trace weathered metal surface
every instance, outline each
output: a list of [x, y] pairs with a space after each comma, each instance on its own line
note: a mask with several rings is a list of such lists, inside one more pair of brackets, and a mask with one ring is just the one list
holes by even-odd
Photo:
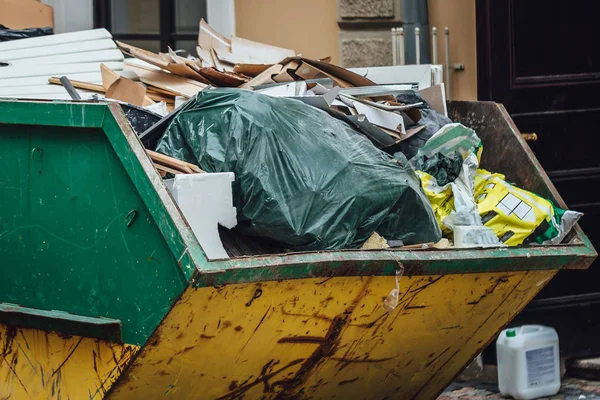
[[400, 302], [391, 314], [382, 309], [383, 300], [395, 286], [395, 277], [345, 277], [326, 279], [303, 279], [234, 285], [187, 290], [109, 394], [109, 399], [147, 399], [158, 395], [176, 399], [299, 398], [423, 399], [434, 398], [461, 369], [554, 275], [556, 271], [520, 272], [400, 277]]
[[[330, 398], [335, 395], [341, 398], [432, 398], [561, 268], [586, 268], [597, 255], [586, 236], [578, 228], [566, 245], [483, 250], [409, 251], [337, 251], [246, 257], [208, 262], [118, 105], [75, 103], [0, 102], [0, 259], [5, 279], [0, 280], [0, 301], [49, 312], [56, 310], [94, 318], [106, 317], [121, 321], [123, 342], [146, 346], [112, 392], [112, 398], [154, 398], [158, 395], [175, 398]], [[4, 328], [0, 397], [30, 398], [92, 397], [102, 398], [130, 361], [131, 346], [12, 327]], [[494, 116], [501, 133], [479, 122], [484, 146], [512, 146], [515, 155], [504, 152], [501, 161], [483, 166], [506, 173], [514, 182], [564, 204], [516, 131], [497, 105], [472, 105]], [[402, 263], [404, 267], [399, 308], [387, 315], [381, 303], [395, 284], [395, 272]], [[31, 344], [30, 337], [52, 338], [52, 352]], [[40, 329], [67, 330], [58, 320]], [[26, 331], [27, 343], [13, 340], [16, 332]], [[39, 380], [39, 369], [31, 359], [44, 366], [44, 378]], [[96, 354], [102, 354], [100, 374]], [[48, 367], [53, 380], [45, 379]]]
[[137, 141], [138, 152], [133, 152], [131, 142], [137, 139], [127, 124], [120, 108], [101, 104], [69, 103], [0, 102], [0, 263], [3, 268], [3, 278], [0, 282], [0, 302], [49, 311], [56, 310], [91, 317], [108, 317], [122, 321], [122, 337], [126, 344], [143, 344], [176, 299], [183, 291], [194, 264], [189, 261], [188, 247], [174, 226], [172, 215], [184, 222], [179, 214], [165, 212], [168, 194], [159, 197], [156, 185], [167, 191]]
[[121, 337], [121, 321], [113, 319], [107, 318], [86, 317], [58, 311], [49, 311], [38, 309], [34, 309], [8, 304], [0, 304], [0, 324], [46, 330], [58, 331], [63, 334], [88, 337], [101, 339], [110, 342], [122, 342]]
[[138, 349], [134, 346], [108, 343], [100, 340], [27, 329], [21, 329], [0, 324], [0, 399], [14, 400], [29, 399], [46, 399], [50, 400], [71, 399], [81, 399], [98, 400], [103, 399], [107, 391]]

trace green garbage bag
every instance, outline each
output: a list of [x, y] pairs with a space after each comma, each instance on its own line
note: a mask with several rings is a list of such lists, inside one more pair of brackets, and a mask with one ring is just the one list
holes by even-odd
[[347, 124], [318, 109], [294, 99], [276, 98], [249, 91], [236, 89], [216, 89], [199, 92], [194, 101], [174, 118], [157, 144], [156, 151], [193, 163], [208, 172], [235, 172], [233, 188], [234, 204], [238, 214], [238, 230], [245, 234], [273, 239], [294, 250], [314, 250], [358, 248], [376, 231], [387, 239], [401, 240], [406, 244], [439, 241], [441, 232], [427, 198], [421, 188], [419, 179], [406, 162], [399, 161], [374, 147], [370, 141]]

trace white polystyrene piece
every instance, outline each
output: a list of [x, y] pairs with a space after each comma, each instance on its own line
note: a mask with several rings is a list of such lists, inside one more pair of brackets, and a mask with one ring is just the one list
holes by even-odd
[[236, 210], [233, 204], [231, 183], [236, 179], [233, 173], [182, 174], [176, 175], [172, 183], [171, 192], [183, 215], [190, 226], [208, 259], [222, 259], [229, 257], [221, 242], [218, 230], [218, 225], [231, 229], [237, 225]]
[[[100, 71], [100, 62], [94, 62], [92, 63], [51, 64], [41, 67], [37, 65], [23, 65], [8, 67], [0, 67], [0, 79], [7, 79], [40, 76], [59, 76], [78, 73], [83, 73], [96, 72]], [[114, 71], [123, 70], [124, 65], [123, 62], [111, 62], [113, 61], [104, 63], [108, 68]], [[3, 86], [3, 82], [0, 81], [0, 86]]]
[[[93, 62], [101, 63], [114, 62], [122, 62], [124, 59], [122, 52], [117, 49], [108, 49], [110, 50], [105, 50], [64, 54], [45, 56], [44, 57], [28, 58], [5, 61], [15, 67], [23, 65], [34, 65], [38, 66], [56, 64], [92, 63]], [[0, 56], [0, 60], [4, 61]]]
[[9, 62], [14, 60], [35, 58], [59, 55], [88, 52], [105, 50], [116, 49], [116, 43], [111, 39], [101, 39], [90, 41], [69, 43], [35, 48], [16, 49], [11, 51], [2, 51], [0, 54], [0, 61]]
[[67, 43], [82, 42], [108, 38], [112, 38], [111, 34], [106, 29], [101, 28], [92, 30], [68, 33], [44, 36], [5, 42], [0, 42], [0, 54], [5, 51], [32, 48], [37, 48], [46, 46], [50, 46]]
[[[520, 327], [507, 329], [501, 332], [496, 344], [498, 368], [498, 375], [499, 389], [502, 395], [511, 396], [519, 400], [526, 400], [555, 395], [560, 389], [560, 373], [559, 340], [557, 333], [553, 328], [539, 325], [525, 325]], [[514, 331], [514, 337], [507, 336], [507, 331]]]

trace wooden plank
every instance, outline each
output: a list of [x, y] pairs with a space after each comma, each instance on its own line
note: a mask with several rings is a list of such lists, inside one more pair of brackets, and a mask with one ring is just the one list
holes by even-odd
[[[81, 89], [92, 91], [100, 93], [105, 93], [105, 89], [102, 85], [91, 83], [74, 80], [70, 80], [71, 84], [76, 88]], [[48, 79], [49, 83], [57, 85], [62, 85], [58, 77], [52, 77]]]
[[157, 152], [147, 149], [146, 151], [150, 157], [155, 163], [159, 163], [184, 172], [189, 173], [204, 173], [205, 171], [201, 170], [198, 166]]

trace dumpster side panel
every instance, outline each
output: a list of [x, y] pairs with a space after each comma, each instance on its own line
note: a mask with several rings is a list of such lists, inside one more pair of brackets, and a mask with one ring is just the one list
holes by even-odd
[[[396, 284], [394, 276], [341, 277], [263, 282], [191, 289], [185, 292], [109, 394], [110, 399], [147, 399], [158, 393], [180, 399], [209, 398], [231, 399], [240, 398], [331, 398], [334, 394], [339, 398], [379, 399], [388, 396], [399, 399], [432, 398], [495, 336], [554, 275], [556, 271], [509, 272], [400, 277], [400, 303], [390, 314], [382, 308], [383, 301]], [[421, 391], [432, 395], [422, 397]]]
[[3, 268], [3, 278], [0, 282], [0, 302], [44, 310], [59, 310], [82, 316], [107, 317], [120, 320], [123, 326], [122, 337], [125, 343], [142, 345], [188, 283], [177, 261], [166, 243], [155, 221], [101, 128], [78, 128], [20, 125], [0, 125], [0, 263]]
[[47, 399], [51, 400], [68, 399], [102, 399], [121, 371], [128, 363], [134, 353], [138, 350], [137, 346], [110, 344], [97, 339], [60, 335], [55, 333], [29, 329], [21, 329], [0, 324], [0, 345], [2, 362], [0, 366], [0, 399]]

